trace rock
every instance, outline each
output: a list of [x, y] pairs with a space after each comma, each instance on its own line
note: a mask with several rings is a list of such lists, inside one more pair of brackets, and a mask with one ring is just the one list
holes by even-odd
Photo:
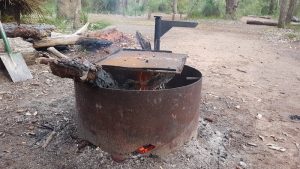
[[30, 116], [33, 115], [29, 112], [26, 112], [25, 114], [26, 116]]
[[260, 120], [261, 118], [262, 120], [262, 115], [261, 114], [257, 114], [256, 118]]
[[247, 164], [245, 162], [241, 161], [239, 162], [239, 166], [243, 168], [243, 169], [247, 168]]

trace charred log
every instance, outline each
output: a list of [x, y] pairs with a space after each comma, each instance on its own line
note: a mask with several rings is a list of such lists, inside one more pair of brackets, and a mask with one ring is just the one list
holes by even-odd
[[92, 64], [86, 61], [82, 63], [81, 61], [73, 59], [71, 60], [63, 59], [65, 60], [57, 60], [51, 61], [50, 59], [50, 67], [53, 74], [60, 77], [65, 78], [70, 78], [75, 80], [76, 81], [87, 82], [92, 84], [93, 85], [103, 88], [117, 88], [117, 84], [113, 79], [110, 74], [106, 72], [106, 71], [99, 67], [96, 67]]
[[151, 50], [151, 45], [150, 41], [145, 38], [139, 31], [136, 31], [136, 37], [140, 45], [143, 50]]
[[80, 45], [85, 49], [89, 51], [95, 51], [102, 48], [107, 47], [113, 44], [111, 43], [113, 42], [105, 40], [101, 40], [94, 38], [82, 38], [80, 39], [75, 43], [78, 45]]

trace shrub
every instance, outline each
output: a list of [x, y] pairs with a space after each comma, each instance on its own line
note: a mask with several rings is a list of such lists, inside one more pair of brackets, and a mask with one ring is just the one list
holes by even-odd
[[206, 0], [206, 4], [205, 2], [203, 9], [202, 10], [202, 15], [206, 17], [210, 17], [212, 16], [219, 17], [220, 15], [220, 10], [218, 4], [213, 0]]

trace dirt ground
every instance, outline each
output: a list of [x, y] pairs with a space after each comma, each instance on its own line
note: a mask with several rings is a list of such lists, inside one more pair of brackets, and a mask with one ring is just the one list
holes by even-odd
[[[162, 50], [171, 50], [177, 53], [187, 53], [189, 56], [187, 64], [199, 69], [203, 74], [203, 80], [202, 99], [199, 123], [198, 136], [176, 151], [165, 157], [152, 158], [144, 157], [129, 159], [122, 163], [112, 161], [110, 155], [104, 152], [99, 148], [90, 145], [78, 150], [83, 143], [78, 139], [76, 126], [74, 122], [75, 107], [73, 80], [59, 78], [51, 74], [49, 68], [44, 65], [37, 65], [29, 66], [35, 79], [15, 84], [11, 83], [0, 73], [0, 168], [104, 168], [166, 169], [173, 168], [188, 168], [192, 169], [209, 168], [262, 168], [295, 169], [300, 168], [300, 120], [291, 120], [290, 115], [300, 115], [300, 42], [290, 42], [286, 37], [289, 31], [263, 26], [249, 26], [240, 21], [233, 22], [229, 21], [206, 21], [200, 21], [200, 25], [194, 29], [174, 28], [163, 37], [161, 43]], [[94, 21], [105, 18], [113, 21], [119, 30], [133, 34], [137, 29], [149, 38], [153, 38], [153, 21], [146, 21], [140, 18], [125, 18], [110, 16], [98, 16], [92, 15], [90, 19]], [[47, 147], [41, 148], [53, 129], [57, 132]]]

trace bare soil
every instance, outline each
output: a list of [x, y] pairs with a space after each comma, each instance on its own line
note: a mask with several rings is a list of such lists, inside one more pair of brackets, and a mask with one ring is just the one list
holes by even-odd
[[[93, 145], [83, 146], [85, 143], [78, 138], [74, 118], [75, 110], [74, 89], [72, 80], [55, 77], [46, 65], [37, 65], [29, 66], [35, 79], [13, 85], [2, 72], [0, 76], [0, 168], [114, 168], [153, 168], [158, 169], [181, 168], [189, 168], [193, 169], [204, 168], [287, 168], [295, 169], [300, 168], [300, 122], [296, 120], [291, 120], [289, 115], [300, 115], [300, 50], [299, 42], [291, 42], [285, 38], [285, 31], [272, 27], [247, 25], [240, 21], [200, 21], [200, 25], [195, 29], [174, 28], [162, 38], [162, 50], [171, 50], [177, 53], [187, 53], [189, 56], [187, 64], [199, 69], [203, 74], [203, 82], [202, 99], [199, 123], [198, 136], [176, 151], [165, 157], [144, 157], [129, 159], [122, 163], [112, 161], [110, 155]], [[139, 18], [125, 18], [113, 16], [93, 15], [90, 20], [96, 21], [102, 19], [114, 20], [119, 30], [133, 34], [138, 30], [149, 38], [153, 38], [153, 21], [149, 21]], [[52, 131], [57, 131], [47, 148], [41, 148]], [[271, 144], [281, 148], [280, 150], [271, 149]]]

